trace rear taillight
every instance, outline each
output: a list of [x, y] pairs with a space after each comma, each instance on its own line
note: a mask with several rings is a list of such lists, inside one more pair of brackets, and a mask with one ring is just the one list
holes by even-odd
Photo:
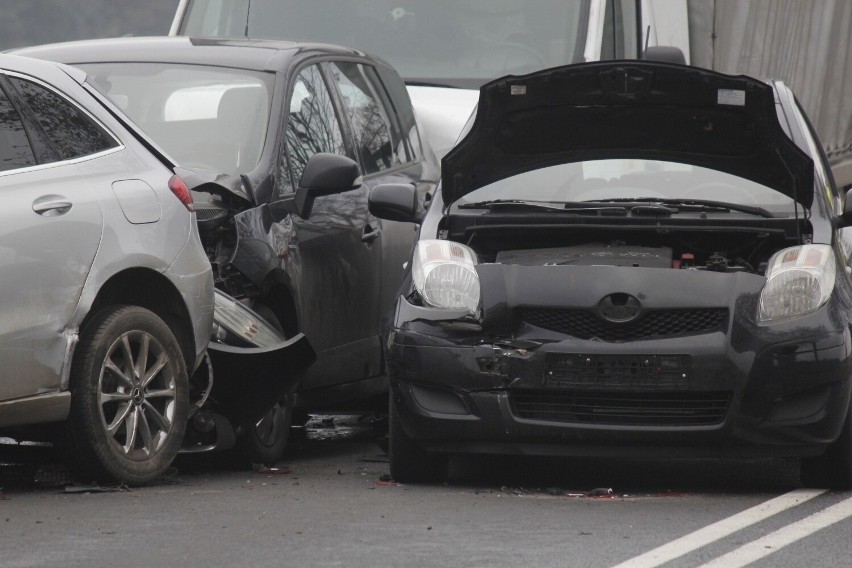
[[173, 175], [169, 180], [168, 185], [170, 189], [186, 208], [190, 212], [195, 212], [192, 195], [185, 183], [179, 176]]

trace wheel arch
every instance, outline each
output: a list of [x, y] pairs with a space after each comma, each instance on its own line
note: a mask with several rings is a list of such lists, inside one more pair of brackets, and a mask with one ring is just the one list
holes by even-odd
[[105, 306], [121, 304], [136, 305], [152, 311], [166, 323], [176, 337], [186, 364], [187, 371], [191, 374], [195, 364], [195, 338], [190, 314], [181, 294], [170, 280], [160, 273], [151, 269], [134, 267], [127, 269], [112, 276], [101, 286], [86, 316], [80, 326], [81, 331], [95, 314]]

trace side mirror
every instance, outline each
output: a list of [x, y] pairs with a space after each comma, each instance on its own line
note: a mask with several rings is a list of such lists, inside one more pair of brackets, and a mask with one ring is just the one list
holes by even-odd
[[306, 218], [310, 217], [315, 197], [330, 195], [352, 190], [361, 186], [360, 171], [358, 164], [350, 158], [338, 154], [318, 153], [310, 157], [303, 172], [297, 189], [295, 193], [295, 205], [296, 211], [300, 217]]
[[376, 185], [371, 191], [368, 198], [368, 208], [371, 214], [379, 218], [393, 221], [410, 222], [419, 222], [417, 211], [417, 195], [415, 186], [411, 184], [395, 183]]

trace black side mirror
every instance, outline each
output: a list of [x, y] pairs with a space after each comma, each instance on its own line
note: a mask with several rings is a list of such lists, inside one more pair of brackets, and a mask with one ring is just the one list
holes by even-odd
[[371, 214], [382, 219], [405, 222], [419, 222], [417, 202], [417, 195], [415, 186], [411, 184], [395, 183], [376, 185], [370, 192], [368, 200], [368, 208]]
[[852, 188], [846, 192], [844, 203], [844, 206], [842, 216], [840, 222], [840, 227], [845, 227], [852, 226]]
[[330, 195], [352, 190], [361, 186], [360, 171], [358, 164], [350, 158], [338, 154], [318, 153], [310, 157], [302, 174], [299, 185], [295, 193], [295, 208], [300, 217], [305, 218], [310, 217], [315, 197]]

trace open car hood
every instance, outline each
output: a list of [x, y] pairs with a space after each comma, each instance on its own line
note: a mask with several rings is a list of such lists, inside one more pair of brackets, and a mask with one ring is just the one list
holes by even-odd
[[651, 62], [620, 61], [563, 66], [522, 76], [506, 76], [482, 86], [475, 121], [464, 139], [442, 159], [442, 183], [445, 203], [451, 203], [475, 189], [524, 172], [563, 163], [620, 158], [679, 162], [721, 171], [757, 182], [783, 193], [809, 208], [813, 200], [813, 162], [785, 133], [776, 114], [774, 91], [770, 84], [745, 76], [731, 76], [693, 67]]

